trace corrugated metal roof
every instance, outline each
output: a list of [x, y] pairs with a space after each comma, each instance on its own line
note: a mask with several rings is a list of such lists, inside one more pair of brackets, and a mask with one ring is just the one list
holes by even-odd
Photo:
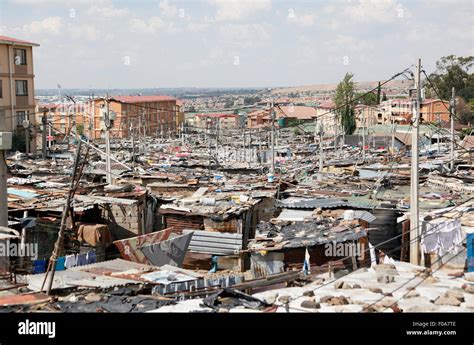
[[347, 205], [347, 202], [340, 199], [335, 198], [305, 199], [301, 199], [287, 202], [283, 201], [278, 202], [278, 206], [283, 208], [294, 209], [300, 209], [333, 208], [342, 207]]
[[207, 231], [183, 230], [183, 233], [193, 233], [189, 247], [189, 250], [194, 252], [224, 255], [232, 255], [238, 253], [242, 248], [242, 234], [226, 233]]
[[279, 216], [278, 217], [279, 220], [288, 221], [304, 221], [305, 218], [312, 218], [313, 211], [294, 209], [283, 209]]
[[361, 210], [358, 210], [354, 211], [354, 217], [355, 219], [359, 219], [367, 222], [370, 223], [376, 220], [376, 218], [374, 215], [367, 211]]
[[[53, 283], [53, 289], [71, 288], [78, 287], [89, 287], [108, 288], [130, 284], [138, 283], [139, 281], [131, 278], [127, 279], [112, 276], [108, 274], [122, 272], [126, 275], [127, 271], [138, 270], [144, 272], [158, 270], [158, 267], [140, 264], [120, 259], [113, 260], [75, 267], [61, 271], [56, 271]], [[40, 274], [30, 275], [25, 276], [28, 283], [28, 289], [36, 292], [40, 291], [44, 279], [45, 273]]]

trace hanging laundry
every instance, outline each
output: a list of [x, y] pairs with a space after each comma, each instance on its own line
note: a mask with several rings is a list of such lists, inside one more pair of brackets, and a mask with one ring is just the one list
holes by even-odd
[[33, 263], [33, 269], [32, 273], [35, 274], [43, 273], [46, 271], [46, 267], [47, 261], [45, 260], [34, 260]]
[[58, 257], [56, 261], [56, 271], [60, 271], [65, 270], [65, 257]]
[[86, 265], [87, 263], [86, 254], [78, 254], [77, 256], [77, 260], [76, 265], [79, 266]]
[[461, 223], [459, 219], [449, 219], [443, 217], [424, 222], [422, 229], [420, 244], [422, 249], [422, 253], [431, 253], [436, 252], [438, 255], [443, 256], [448, 253], [457, 252], [457, 251], [463, 240], [462, 238]]
[[76, 255], [74, 254], [70, 255], [65, 256], [65, 267], [67, 268], [71, 268], [76, 266], [77, 262]]
[[376, 255], [374, 246], [369, 242], [369, 250], [371, 263], [371, 267], [375, 266], [377, 264], [376, 259]]
[[86, 255], [86, 260], [87, 264], [92, 264], [97, 262], [96, 254], [94, 250], [90, 250]]
[[303, 270], [302, 270], [305, 275], [311, 274], [310, 273], [310, 255], [308, 251], [308, 250], [307, 246], [305, 252], [305, 257], [303, 265]]

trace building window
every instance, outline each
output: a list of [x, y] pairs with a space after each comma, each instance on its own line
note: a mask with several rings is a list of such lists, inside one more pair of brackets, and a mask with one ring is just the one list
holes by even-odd
[[17, 122], [18, 126], [24, 125], [23, 124], [23, 123], [26, 119], [26, 111], [18, 111], [16, 112]]
[[25, 80], [17, 80], [15, 81], [16, 87], [16, 96], [27, 96], [28, 94], [27, 85], [27, 81]]
[[3, 90], [2, 86], [3, 82], [4, 81], [0, 80], [0, 98], [3, 98]]
[[14, 61], [15, 65], [25, 65], [27, 64], [26, 57], [26, 49], [14, 49]]

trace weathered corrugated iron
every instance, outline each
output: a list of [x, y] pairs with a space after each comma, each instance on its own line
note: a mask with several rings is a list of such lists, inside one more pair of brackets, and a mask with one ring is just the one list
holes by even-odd
[[160, 241], [167, 240], [172, 232], [173, 228], [168, 228], [163, 230], [139, 236], [113, 242], [119, 250], [121, 255], [123, 259], [139, 263], [148, 264], [149, 262], [143, 252], [139, 249], [147, 245], [155, 244]]
[[[201, 253], [206, 253], [220, 255], [230, 255], [237, 254], [242, 248], [242, 234], [225, 233], [206, 231], [194, 231], [189, 248], [190, 251]], [[183, 233], [189, 233], [194, 230], [183, 230]]]

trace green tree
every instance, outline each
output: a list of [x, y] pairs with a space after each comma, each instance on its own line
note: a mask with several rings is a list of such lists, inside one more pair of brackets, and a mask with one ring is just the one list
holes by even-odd
[[[474, 98], [474, 74], [468, 72], [474, 64], [474, 56], [460, 57], [454, 55], [450, 55], [441, 58], [436, 64], [436, 71], [428, 76], [436, 88], [441, 98], [447, 100], [451, 98], [451, 90], [453, 86], [456, 91], [456, 95], [462, 97], [468, 101]], [[437, 97], [434, 91], [428, 83], [427, 96], [433, 98]]]
[[473, 113], [470, 107], [469, 106], [462, 97], [457, 97], [456, 104], [456, 116], [460, 121], [461, 123], [465, 125], [469, 125], [473, 123]]
[[12, 138], [12, 151], [15, 151], [26, 152], [26, 142], [25, 129], [23, 128], [18, 128], [13, 131]]
[[225, 109], [230, 108], [232, 108], [234, 104], [234, 100], [230, 98], [227, 98], [225, 101], [224, 107]]
[[353, 74], [347, 72], [342, 81], [337, 85], [336, 89], [336, 93], [334, 97], [334, 101], [337, 109], [336, 112], [340, 120], [346, 134], [352, 134], [356, 127], [354, 112], [354, 106], [353, 101], [355, 97], [355, 87], [353, 79]]
[[259, 96], [250, 96], [248, 97], [244, 97], [244, 105], [253, 105], [253, 104], [258, 102], [262, 100], [261, 99]]
[[377, 104], [380, 104], [381, 100], [381, 84], [379, 80], [378, 84], [377, 93]]
[[[361, 104], [368, 105], [376, 105], [379, 103], [378, 100], [378, 95], [377, 95], [373, 93], [368, 93], [364, 94], [359, 94], [355, 97], [358, 98]], [[359, 98], [360, 97], [362, 98]]]
[[83, 135], [84, 133], [84, 124], [77, 124], [76, 126], [77, 132], [79, 135]]

